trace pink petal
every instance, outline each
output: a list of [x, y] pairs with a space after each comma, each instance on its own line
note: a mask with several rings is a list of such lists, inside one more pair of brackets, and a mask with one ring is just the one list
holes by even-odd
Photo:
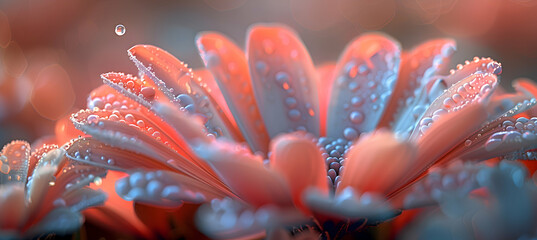
[[151, 108], [158, 114], [168, 123], [178, 132], [191, 147], [194, 147], [201, 143], [207, 143], [212, 141], [212, 139], [206, 132], [203, 126], [203, 123], [200, 118], [190, 115], [185, 112], [181, 111], [174, 106], [170, 104], [162, 103], [157, 103]]
[[373, 192], [381, 194], [388, 194], [399, 183], [407, 171], [413, 168], [416, 160], [417, 150], [416, 146], [411, 142], [403, 141], [396, 139], [392, 133], [382, 131], [371, 133], [371, 135], [362, 138], [352, 146], [345, 161], [345, 170], [343, 173], [341, 182], [338, 187], [338, 193], [347, 187], [351, 187], [360, 192]]
[[[84, 110], [74, 114], [71, 118], [76, 127], [97, 139], [105, 143], [122, 148], [135, 145], [144, 145], [140, 147], [131, 149], [136, 152], [143, 152], [147, 155], [159, 159], [154, 154], [159, 150], [165, 152], [169, 152], [173, 155], [179, 155], [184, 158], [193, 160], [191, 151], [182, 136], [178, 133], [169, 125], [165, 121], [144, 109], [138, 111], [126, 110], [116, 111], [90, 111]], [[154, 147], [153, 151], [147, 148]]]
[[[111, 113], [107, 111], [82, 111], [73, 115], [72, 119], [76, 127], [84, 131], [101, 142], [116, 148], [105, 148], [95, 144], [91, 145], [77, 144], [70, 147], [68, 156], [73, 159], [91, 164], [97, 163], [102, 167], [119, 170], [123, 170], [119, 166], [120, 161], [126, 161], [126, 166], [134, 166], [128, 162], [133, 160], [123, 157], [121, 151], [117, 151], [117, 148], [143, 155], [154, 160], [145, 162], [142, 166], [154, 167], [152, 169], [158, 169], [158, 167], [166, 166], [166, 169], [180, 171], [194, 178], [210, 182], [217, 185], [222, 185], [216, 178], [208, 165], [196, 157], [188, 145], [182, 140], [183, 144], [173, 141], [179, 137], [172, 137], [175, 131], [161, 131], [157, 127], [163, 124], [154, 124], [142, 115], [138, 113], [126, 110], [126, 112], [117, 111], [116, 113]], [[139, 119], [142, 119], [146, 126], [139, 127], [138, 123]], [[166, 114], [178, 117], [182, 116], [171, 111]], [[190, 139], [187, 132], [182, 132], [184, 139]], [[148, 126], [154, 127], [155, 133], [145, 128]], [[106, 164], [110, 158], [114, 162], [113, 166]], [[186, 118], [185, 122], [189, 121], [193, 123], [192, 118]], [[193, 131], [197, 130], [202, 131], [199, 127], [189, 130]], [[116, 119], [111, 119], [112, 115], [116, 115]], [[156, 113], [161, 113], [157, 109]], [[204, 134], [203, 138], [208, 138]]]
[[[417, 157], [412, 166], [404, 175], [403, 180], [397, 185], [400, 192], [401, 188], [415, 180], [429, 168], [434, 164], [442, 160], [445, 155], [468, 137], [479, 129], [483, 123], [487, 121], [488, 113], [485, 105], [478, 103], [474, 103], [457, 111], [446, 114], [440, 117], [425, 133], [417, 142], [419, 151]], [[454, 158], [444, 158], [451, 161]], [[390, 195], [391, 196], [398, 192], [392, 192]]]
[[237, 124], [222, 93], [219, 89], [219, 87], [214, 77], [210, 71], [204, 68], [194, 70], [195, 75], [202, 79], [202, 84], [207, 86], [208, 94], [212, 96], [221, 108], [224, 113], [226, 117], [231, 123], [235, 129], [238, 129]]
[[[136, 169], [178, 171], [194, 179], [220, 188], [223, 184], [217, 179], [212, 171], [209, 167], [202, 167], [189, 160], [183, 158], [177, 155], [173, 156], [168, 153], [155, 150], [152, 154], [158, 158], [151, 157], [144, 154], [137, 153], [130, 149], [122, 149], [103, 144], [99, 141], [91, 139], [82, 139], [75, 141], [68, 151], [67, 156], [70, 158], [83, 163], [109, 169], [128, 172]], [[138, 150], [146, 147], [138, 146]], [[170, 157], [165, 157], [167, 154]]]
[[[50, 190], [51, 186], [55, 185], [56, 180], [55, 176], [60, 168], [65, 162], [65, 149], [60, 148], [49, 151], [40, 161], [27, 184], [27, 192], [26, 196], [28, 204], [28, 208], [31, 216], [32, 221], [36, 221], [48, 213], [52, 205], [52, 201], [48, 202], [44, 201], [45, 197], [49, 194], [49, 196], [54, 195], [56, 198], [60, 196], [64, 189], [60, 192], [56, 191], [53, 194]], [[40, 207], [43, 205], [48, 205], [47, 207]], [[65, 188], [65, 185], [61, 186]]]
[[83, 212], [88, 222], [95, 224], [105, 229], [128, 233], [134, 233], [139, 236], [143, 236], [145, 239], [150, 238], [149, 230], [138, 218], [135, 213], [131, 202], [125, 201], [116, 194], [114, 185], [117, 180], [126, 175], [127, 174], [115, 171], [108, 171], [106, 178], [103, 180], [101, 185], [94, 184], [92, 188], [101, 190], [108, 193], [108, 198], [104, 205], [104, 206], [87, 209]]
[[28, 210], [26, 204], [25, 194], [24, 183], [14, 183], [10, 184], [4, 184], [0, 185], [0, 212], [2, 213], [0, 216], [0, 229], [5, 231], [10, 229], [16, 231], [24, 222], [28, 216]]
[[[30, 219], [36, 221], [47, 215], [51, 211], [56, 208], [68, 206], [74, 211], [79, 211], [88, 207], [102, 204], [107, 197], [101, 193], [80, 192], [88, 185], [98, 179], [104, 178], [106, 171], [105, 169], [92, 166], [76, 164], [68, 164], [57, 174], [52, 176], [48, 175], [50, 170], [45, 166], [36, 170], [37, 176], [41, 179], [34, 182], [32, 188], [32, 197], [30, 202], [30, 206], [33, 211]], [[85, 194], [86, 196], [79, 196], [79, 194]], [[42, 190], [36, 190], [39, 186]], [[66, 158], [62, 156], [60, 158]]]
[[327, 216], [341, 220], [353, 220], [365, 218], [368, 220], [377, 221], [392, 218], [399, 213], [395, 210], [386, 202], [385, 198], [377, 193], [365, 193], [361, 194], [353, 190], [353, 187], [348, 187], [338, 193], [333, 197], [327, 196], [314, 190], [310, 190], [305, 193], [305, 202], [314, 212], [323, 214]]
[[[447, 159], [457, 157], [466, 160], [483, 160], [507, 155], [517, 152], [513, 157], [518, 157], [525, 158], [526, 150], [530, 149], [534, 140], [532, 135], [533, 131], [534, 119], [528, 119], [519, 115], [536, 104], [535, 98], [531, 94], [515, 83], [515, 87], [519, 92], [516, 94], [493, 95], [491, 100], [487, 105], [488, 117], [489, 123], [461, 142], [445, 156], [442, 158]], [[508, 139], [516, 140], [516, 142], [512, 142]], [[505, 136], [507, 141], [502, 140]]]
[[101, 85], [101, 86], [93, 90], [90, 94], [87, 100], [87, 106], [90, 111], [96, 108], [102, 110], [106, 110], [110, 111], [115, 110], [124, 110], [131, 109], [136, 110], [140, 108], [140, 104], [134, 100], [120, 93], [113, 88], [107, 85]]
[[446, 196], [459, 197], [465, 197], [472, 191], [480, 187], [476, 179], [477, 174], [481, 169], [487, 167], [483, 164], [467, 163], [464, 164], [460, 161], [456, 161], [444, 168], [431, 168], [425, 176], [412, 184], [412, 185], [391, 199], [393, 205], [403, 209], [409, 209], [432, 205], [440, 202], [442, 198]]
[[403, 55], [397, 83], [389, 102], [379, 123], [377, 128], [387, 127], [391, 126], [396, 119], [404, 112], [404, 109], [411, 105], [412, 101], [417, 97], [414, 89], [420, 89], [428, 83], [435, 74], [439, 73], [448, 62], [455, 49], [455, 42], [450, 39], [436, 39], [424, 43], [413, 49], [410, 53]]
[[392, 126], [392, 131], [397, 132], [405, 136], [409, 136], [410, 135], [425, 112], [429, 107], [440, 95], [446, 91], [448, 87], [445, 81], [441, 77], [437, 76], [430, 80], [425, 86], [421, 86], [421, 88], [414, 91], [419, 92], [411, 103], [409, 103], [405, 109], [401, 110], [400, 114]]
[[143, 75], [147, 75], [157, 86], [160, 91], [172, 102], [186, 108], [190, 105], [190, 107], [196, 113], [204, 116], [208, 121], [207, 125], [209, 129], [217, 134], [229, 137], [237, 141], [242, 141], [242, 137], [239, 132], [235, 129], [231, 121], [226, 118], [222, 110], [208, 92], [212, 91], [203, 82], [201, 78], [198, 78], [186, 64], [177, 59], [166, 51], [151, 45], [137, 45], [128, 50], [128, 54]]
[[[70, 121], [71, 114], [70, 114], [66, 116], [57, 121], [54, 128], [55, 144], [60, 145], [67, 143], [72, 139], [74, 139], [80, 136], [84, 136], [85, 134], [81, 131], [75, 128], [74, 124]], [[40, 146], [38, 145], [38, 147], [42, 147]]]
[[473, 74], [480, 73], [485, 74], [487, 73], [496, 75], [500, 75], [502, 72], [502, 68], [501, 64], [489, 58], [482, 58], [474, 57], [473, 61], [465, 61], [465, 65], [459, 64], [457, 65], [456, 69], [450, 70], [450, 75], [445, 78], [445, 80], [449, 86], [450, 86], [467, 77]]
[[335, 71], [330, 102], [328, 107], [327, 136], [354, 140], [363, 132], [368, 132], [375, 129], [395, 87], [397, 79], [401, 51], [398, 43], [389, 37], [378, 34], [368, 34], [355, 39], [346, 49], [340, 58]]
[[411, 139], [416, 139], [425, 133], [428, 128], [443, 115], [452, 112], [459, 111], [473, 103], [483, 104], [487, 101], [498, 84], [496, 76], [491, 74], [474, 74], [456, 83], [449, 88], [438, 97], [436, 99], [425, 112], [412, 133]]
[[248, 37], [247, 52], [250, 70], [255, 97], [269, 135], [272, 138], [281, 133], [290, 132], [297, 130], [305, 130], [317, 136], [319, 135], [319, 110], [317, 86], [318, 82], [314, 66], [306, 49], [296, 34], [287, 27], [278, 25], [256, 25], [250, 29]]
[[155, 169], [175, 170], [175, 168], [166, 163], [138, 153], [104, 144], [102, 142], [92, 138], [82, 138], [74, 141], [67, 151], [67, 157], [82, 163], [113, 170], [126, 172], [130, 170], [139, 168], [144, 169]]
[[[529, 119], [522, 117], [517, 118], [502, 118], [492, 123], [480, 131], [481, 135], [469, 137], [464, 148], [459, 151], [462, 159], [480, 160], [497, 157], [505, 157], [512, 160], [521, 159], [536, 159], [534, 153], [526, 151], [534, 149], [537, 143], [537, 135], [534, 127], [537, 123], [535, 118]], [[470, 143], [476, 146], [471, 148]]]
[[288, 206], [292, 205], [291, 194], [289, 188], [284, 179], [280, 174], [270, 169], [264, 168], [261, 157], [252, 155], [249, 151], [233, 143], [227, 143], [218, 140], [208, 144], [201, 144], [198, 149], [198, 155], [210, 164], [214, 170], [227, 186], [241, 199], [255, 207], [259, 207], [268, 204], [275, 204], [283, 206]]
[[297, 209], [271, 205], [267, 205], [256, 209], [237, 201], [227, 198], [221, 200], [215, 199], [209, 204], [205, 204], [198, 210], [196, 222], [201, 231], [210, 237], [216, 239], [235, 239], [239, 238], [256, 239], [264, 236], [266, 230], [304, 223], [308, 221], [306, 217], [300, 213]]
[[[103, 82], [113, 88], [120, 93], [129, 98], [146, 107], [146, 108], [150, 108], [152, 102], [160, 99], [161, 101], [166, 98], [163, 93], [159, 91], [153, 83], [144, 79], [140, 79], [131, 75], [121, 73], [109, 72], [101, 75]], [[103, 99], [100, 101], [105, 102], [105, 100]], [[93, 109], [90, 105], [89, 109]], [[95, 99], [92, 101], [95, 103]]]
[[335, 79], [334, 77], [336, 65], [335, 63], [328, 63], [317, 67], [317, 72], [319, 76], [319, 83], [318, 92], [319, 100], [320, 122], [320, 136], [326, 136], [326, 130], [327, 112], [328, 104], [332, 90], [333, 83]]
[[130, 201], [136, 201], [158, 206], [171, 207], [180, 206], [183, 202], [200, 203], [208, 201], [217, 198], [221, 198], [233, 195], [228, 191], [222, 191], [219, 189], [195, 180], [184, 175], [173, 172], [160, 170], [155, 172], [144, 172], [142, 171], [132, 172], [128, 177], [118, 180], [115, 185], [116, 192], [124, 199]]
[[42, 161], [43, 156], [48, 152], [58, 148], [58, 146], [56, 145], [43, 145], [39, 148], [34, 150], [31, 155], [29, 159], [28, 176], [32, 176], [33, 173], [38, 164]]
[[306, 189], [312, 187], [316, 188], [322, 193], [328, 195], [328, 187], [326, 177], [326, 168], [324, 160], [319, 149], [312, 138], [300, 132], [296, 133], [281, 135], [271, 142], [271, 151], [270, 162], [271, 168], [280, 173], [285, 179], [290, 188], [294, 203], [298, 206], [304, 209], [304, 205], [302, 201], [303, 194]]
[[0, 158], [0, 184], [4, 184], [12, 182], [26, 183], [29, 165], [30, 151], [30, 146], [27, 142], [21, 141], [12, 141], [12, 142], [4, 146], [1, 153]]
[[250, 78], [247, 59], [243, 51], [236, 46], [233, 42], [222, 35], [210, 32], [198, 35], [197, 40], [198, 48], [206, 66], [212, 73], [235, 119], [240, 130], [248, 143], [254, 151], [258, 151], [267, 152], [269, 140], [269, 137], [266, 130], [254, 96], [254, 90]]
[[[514, 81], [513, 86], [517, 91], [525, 93], [523, 95], [532, 96], [534, 100], [537, 96], [537, 85], [532, 81], [528, 79], [518, 79]], [[537, 116], [537, 107], [533, 107], [529, 109], [528, 109], [527, 113], [531, 116]]]

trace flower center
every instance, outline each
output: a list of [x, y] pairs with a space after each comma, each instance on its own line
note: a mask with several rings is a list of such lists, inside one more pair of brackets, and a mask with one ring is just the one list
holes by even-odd
[[326, 167], [327, 171], [327, 178], [328, 182], [333, 188], [334, 191], [337, 187], [341, 179], [341, 175], [344, 170], [344, 157], [352, 143], [352, 141], [349, 141], [342, 138], [335, 138], [321, 137], [317, 140], [317, 144], [323, 153], [321, 154], [325, 160]]

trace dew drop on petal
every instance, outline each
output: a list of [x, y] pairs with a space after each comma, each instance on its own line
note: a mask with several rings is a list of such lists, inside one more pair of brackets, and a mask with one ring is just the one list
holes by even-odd
[[95, 177], [93, 181], [95, 185], [100, 186], [102, 184], [102, 180], [101, 177]]
[[121, 36], [123, 36], [125, 34], [126, 30], [125, 26], [121, 24], [117, 24], [119, 25], [116, 25], [115, 30], [116, 35]]
[[469, 140], [466, 140], [464, 144], [466, 145], [464, 146], [470, 146], [472, 143], [472, 141], [468, 139]]

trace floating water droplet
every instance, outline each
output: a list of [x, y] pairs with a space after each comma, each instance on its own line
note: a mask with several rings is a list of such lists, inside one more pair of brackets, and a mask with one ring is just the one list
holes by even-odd
[[125, 34], [126, 30], [125, 26], [121, 24], [117, 24], [119, 25], [116, 25], [115, 30], [116, 35], [121, 36], [123, 36]]

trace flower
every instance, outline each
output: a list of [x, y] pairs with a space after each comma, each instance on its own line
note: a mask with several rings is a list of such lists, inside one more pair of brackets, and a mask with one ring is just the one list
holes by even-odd
[[[231, 238], [283, 233], [278, 228], [293, 226], [292, 234], [303, 232], [336, 238], [348, 231], [353, 231], [391, 219], [404, 210], [438, 203], [436, 196], [455, 187], [466, 195], [479, 185], [472, 184], [476, 174], [453, 181], [445, 175], [434, 175], [447, 184], [418, 190], [413, 187], [431, 183], [429, 169], [443, 166], [457, 159], [467, 162], [502, 157], [510, 159], [531, 158], [537, 139], [534, 130], [536, 118], [532, 118], [535, 86], [525, 79], [514, 83], [517, 93], [505, 94], [499, 91], [498, 76], [502, 70], [501, 65], [489, 58], [474, 58], [443, 77], [442, 72], [455, 48], [455, 42], [449, 39], [431, 40], [405, 53], [395, 40], [380, 33], [365, 34], [354, 40], [342, 54], [337, 64], [316, 69], [298, 36], [287, 27], [278, 25], [256, 25], [250, 29], [245, 53], [230, 40], [216, 32], [202, 33], [196, 41], [207, 69], [194, 72], [184, 63], [163, 50], [149, 45], [136, 45], [127, 52], [139, 70], [138, 77], [114, 72], [101, 75], [105, 84], [89, 94], [88, 109], [72, 115], [72, 120], [76, 127], [92, 137], [77, 139], [66, 153], [71, 158], [87, 164], [130, 173], [129, 177], [116, 182], [116, 192], [125, 199], [166, 207], [178, 207], [184, 202], [204, 203], [197, 215], [198, 226], [208, 237]], [[466, 168], [459, 168], [457, 174], [468, 173]]]
[[84, 186], [94, 182], [99, 183], [106, 173], [104, 169], [74, 162], [65, 157], [65, 152], [68, 144], [61, 147], [54, 145], [44, 145], [30, 154], [30, 145], [23, 141], [14, 141], [4, 146], [0, 156], [0, 210], [2, 214], [0, 218], [0, 235], [2, 239], [22, 239], [33, 238], [47, 234], [57, 234], [61, 235], [73, 232], [79, 229], [84, 219], [80, 212], [89, 207], [101, 204], [106, 200], [106, 194], [101, 191], [96, 191]]

